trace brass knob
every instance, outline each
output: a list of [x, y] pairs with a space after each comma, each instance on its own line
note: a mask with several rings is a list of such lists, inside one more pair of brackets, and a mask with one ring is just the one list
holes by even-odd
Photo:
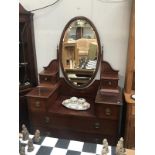
[[110, 114], [111, 116], [111, 109], [110, 108], [106, 108], [105, 110], [105, 114], [109, 116]]
[[110, 85], [112, 85], [112, 82], [110, 81], [107, 83]]
[[45, 117], [45, 122], [48, 123], [49, 123], [50, 120], [49, 117]]
[[35, 102], [35, 107], [38, 108], [40, 107], [40, 102], [38, 101]]
[[46, 81], [49, 79], [46, 77], [43, 79]]
[[100, 123], [98, 122], [97, 121], [94, 125], [95, 130], [96, 129], [99, 129], [100, 127]]
[[50, 136], [51, 134], [48, 130], [46, 133], [47, 136]]

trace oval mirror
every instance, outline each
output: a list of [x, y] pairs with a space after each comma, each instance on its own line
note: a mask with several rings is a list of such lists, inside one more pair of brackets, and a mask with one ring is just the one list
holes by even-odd
[[77, 88], [83, 88], [90, 85], [93, 81], [97, 72], [99, 65], [101, 50], [99, 36], [96, 29], [94, 25], [90, 20], [85, 17], [76, 17], [70, 20], [65, 27], [60, 40], [60, 62], [62, 70], [63, 73], [66, 80], [72, 87]]

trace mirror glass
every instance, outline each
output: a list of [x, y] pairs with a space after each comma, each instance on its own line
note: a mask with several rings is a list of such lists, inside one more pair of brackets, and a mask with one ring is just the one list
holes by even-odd
[[97, 68], [98, 61], [99, 57], [99, 41], [96, 30], [94, 26], [88, 19], [84, 18], [78, 18], [76, 19], [71, 21], [67, 26], [64, 31], [62, 39], [61, 52], [62, 69], [66, 78], [69, 83], [76, 87], [83, 87], [89, 84], [93, 79], [95, 75]]

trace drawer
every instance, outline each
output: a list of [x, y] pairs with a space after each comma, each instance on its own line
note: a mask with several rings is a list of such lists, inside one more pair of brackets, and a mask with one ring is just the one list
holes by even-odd
[[48, 124], [50, 121], [49, 117], [44, 113], [43, 112], [39, 113], [41, 112], [37, 113], [38, 112], [29, 112], [29, 117], [32, 124], [33, 125], [44, 125], [42, 126], [48, 125]]
[[35, 111], [38, 112], [36, 111], [41, 112], [45, 112], [46, 110], [46, 100], [41, 98], [30, 97], [32, 98], [28, 98], [28, 107], [30, 111]]
[[121, 107], [117, 105], [113, 105], [107, 104], [96, 103], [95, 106], [95, 113], [97, 117], [106, 119], [119, 120], [120, 118]]
[[52, 83], [53, 84], [57, 82], [58, 80], [58, 75], [57, 74], [52, 76], [50, 75], [51, 76], [47, 75], [39, 75], [40, 81], [40, 83]]
[[51, 82], [51, 76], [41, 75], [40, 76], [40, 82], [44, 82], [47, 83]]
[[113, 88], [113, 89], [118, 87], [118, 80], [102, 79], [101, 81], [101, 85], [105, 88]]
[[117, 134], [118, 130], [118, 121], [111, 120], [93, 119], [84, 118], [74, 117], [67, 117], [53, 116], [50, 121], [49, 126], [60, 129], [67, 129], [71, 131], [85, 132], [90, 133], [97, 133], [111, 135]]

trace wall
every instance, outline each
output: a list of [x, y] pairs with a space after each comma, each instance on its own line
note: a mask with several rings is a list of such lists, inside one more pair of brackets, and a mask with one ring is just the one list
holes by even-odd
[[[67, 22], [72, 18], [76, 16], [85, 16], [91, 20], [95, 25], [100, 36], [101, 44], [104, 48], [104, 59], [110, 63], [114, 69], [118, 69], [120, 77], [119, 84], [122, 88], [124, 84], [124, 80], [126, 65], [126, 61], [128, 45], [129, 29], [130, 18], [131, 4], [131, 0], [112, 0], [113, 2], [104, 2], [107, 1], [112, 1], [110, 0], [61, 0], [53, 6], [49, 7], [45, 9], [33, 12], [34, 14], [34, 19], [35, 41], [36, 53], [37, 57], [38, 71], [39, 73], [43, 68], [43, 66], [47, 66], [50, 61], [56, 57], [56, 48], [59, 43], [60, 38], [63, 30]], [[31, 10], [48, 5], [56, 0], [20, 0], [20, 2], [26, 10]], [[98, 71], [96, 78], [98, 80], [100, 76]], [[116, 3], [115, 1], [120, 1]]]

